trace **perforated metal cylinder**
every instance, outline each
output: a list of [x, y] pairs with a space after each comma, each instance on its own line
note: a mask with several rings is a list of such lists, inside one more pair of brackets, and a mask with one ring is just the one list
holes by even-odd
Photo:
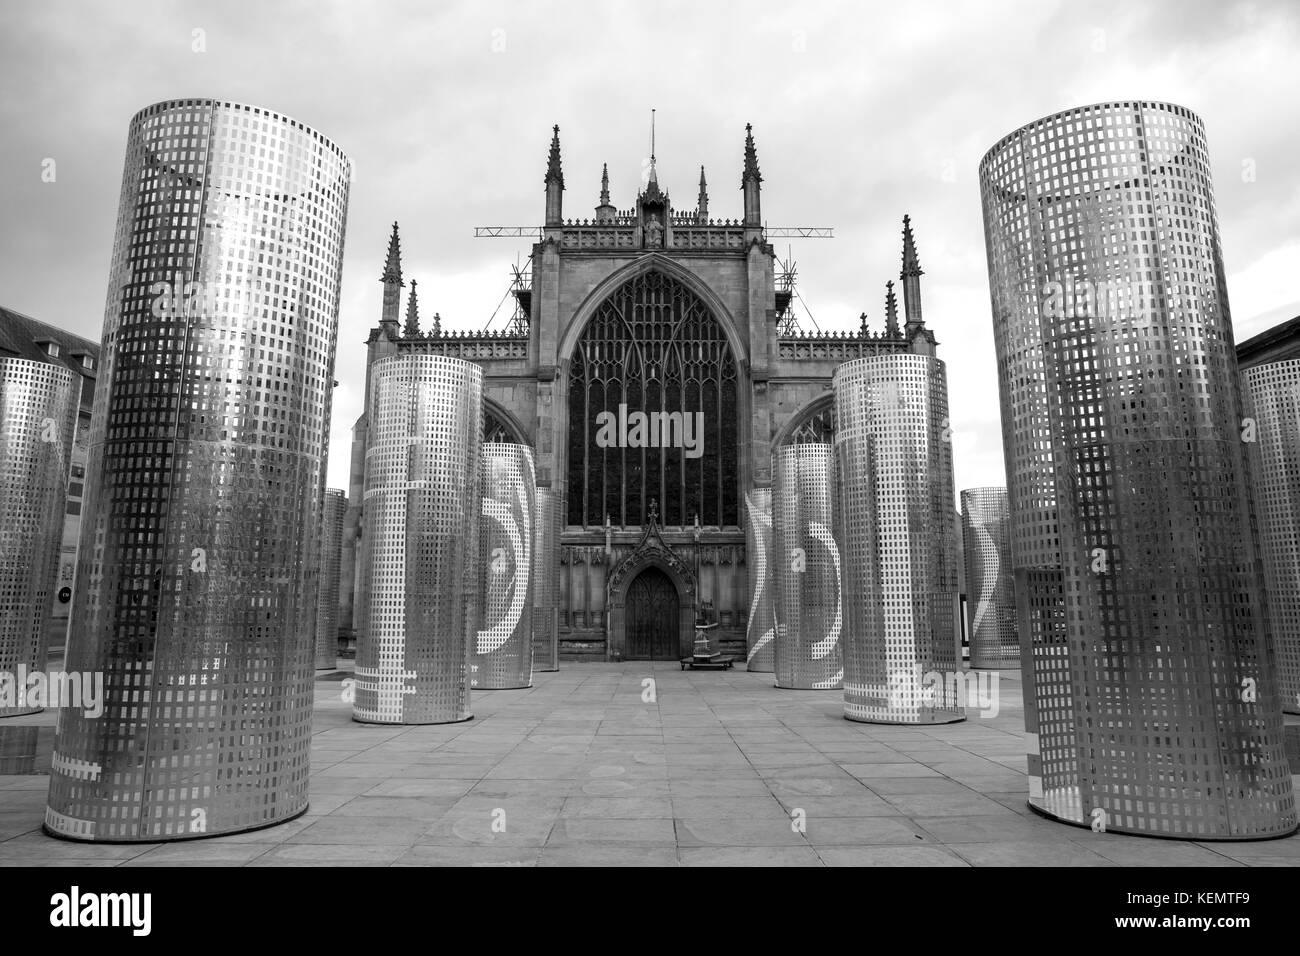
[[72, 371], [61, 365], [16, 358], [0, 358], [0, 717], [37, 713], [50, 701], [44, 692], [28, 696], [28, 677], [34, 672], [45, 674], [53, 594], [56, 582], [80, 386]]
[[746, 634], [747, 656], [747, 670], [768, 673], [774, 672], [774, 639], [776, 634], [771, 563], [772, 535], [772, 488], [755, 488], [746, 495], [746, 557], [751, 595]]
[[1300, 713], [1300, 359], [1258, 365], [1241, 371], [1246, 420], [1241, 432], [1251, 455], [1254, 497], [1259, 517], [1267, 591], [1267, 611], [1276, 650], [1279, 687], [1284, 712]]
[[962, 490], [961, 495], [961, 516], [967, 584], [967, 607], [971, 668], [1019, 668], [1020, 649], [1016, 617], [1014, 586], [1010, 557], [1010, 517], [1005, 487], [982, 487]]
[[532, 625], [533, 671], [558, 671], [559, 555], [560, 517], [564, 512], [561, 497], [550, 488], [537, 487], [536, 495], [533, 552], [534, 556]]
[[[1031, 804], [1051, 816], [1121, 832], [1203, 839], [1243, 839], [1285, 834], [1297, 827], [1291, 776], [1285, 760], [1276, 667], [1263, 610], [1265, 597], [1242, 429], [1242, 409], [1204, 130], [1199, 118], [1181, 106], [1146, 102], [1118, 102], [1078, 108], [1037, 121], [1005, 137], [984, 157], [980, 169], [1003, 414], [1025, 686]], [[1058, 514], [1060, 563], [1052, 568], [1051, 505]]]
[[350, 162], [337, 147], [307, 126], [267, 109], [195, 98], [161, 103], [137, 113], [130, 127], [89, 445], [85, 503], [67, 662], [69, 670], [104, 674], [103, 715], [64, 711], [56, 735], [46, 828], [64, 836], [108, 841], [154, 841], [235, 832], [284, 821], [307, 809], [317, 606], [308, 594], [308, 574], [316, 563], [320, 500], [326, 456]]
[[382, 359], [371, 365], [369, 442], [365, 462], [363, 529], [360, 555], [362, 588], [368, 592], [359, 628], [353, 718], [363, 722], [413, 724], [453, 722], [470, 718], [468, 657], [479, 595], [479, 549], [482, 368], [463, 359], [427, 354], [406, 354]]
[[470, 649], [471, 688], [481, 689], [514, 689], [532, 686], [532, 582], [536, 484], [532, 450], [526, 445], [507, 443], [483, 443], [481, 465], [483, 502], [479, 525], [481, 582], [474, 641]]
[[324, 496], [322, 512], [319, 593], [316, 640], [316, 669], [335, 669], [338, 664], [338, 628], [340, 573], [343, 525], [348, 504], [346, 492], [336, 489], [327, 489]]
[[844, 717], [854, 721], [913, 724], [944, 723], [963, 719], [965, 681], [958, 659], [956, 546], [952, 516], [953, 487], [951, 445], [947, 438], [948, 408], [944, 364], [931, 356], [897, 353], [856, 359], [838, 366], [833, 376], [839, 485], [838, 536], [843, 548], [845, 629], [844, 646]]
[[845, 673], [840, 642], [842, 626], [840, 549], [834, 537], [835, 517], [835, 460], [831, 445], [806, 443], [781, 446], [774, 454], [772, 501], [773, 519], [773, 572], [777, 625], [773, 661], [776, 687], [794, 689], [839, 689]]

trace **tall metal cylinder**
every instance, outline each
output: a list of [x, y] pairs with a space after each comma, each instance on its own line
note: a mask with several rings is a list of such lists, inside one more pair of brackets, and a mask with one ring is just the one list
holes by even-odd
[[[1041, 119], [1001, 139], [980, 164], [1016, 565], [1032, 806], [1053, 817], [1119, 832], [1201, 839], [1246, 839], [1285, 834], [1297, 828], [1294, 794], [1284, 751], [1277, 672], [1264, 614], [1265, 590], [1241, 427], [1243, 415], [1206, 141], [1202, 121], [1183, 106], [1132, 101], [1081, 107]], [[1059, 546], [1059, 566], [1042, 565]]]
[[463, 359], [427, 354], [405, 354], [381, 359], [371, 366], [369, 443], [366, 451], [362, 545], [360, 554], [362, 587], [367, 593], [359, 626], [353, 718], [359, 721], [402, 724], [444, 723], [469, 719], [470, 682], [468, 658], [479, 596], [479, 553], [482, 368]]
[[1018, 668], [1020, 664], [1020, 647], [1017, 627], [1014, 588], [1010, 557], [1010, 517], [1005, 487], [980, 487], [961, 490], [961, 516], [967, 584], [967, 608], [970, 642], [970, 662], [972, 668]]
[[50, 701], [47, 693], [28, 694], [28, 676], [34, 672], [45, 673], [53, 596], [56, 581], [81, 382], [72, 371], [61, 365], [18, 358], [0, 358], [0, 717], [37, 713]]
[[836, 424], [835, 443], [839, 477], [838, 528], [844, 554], [845, 647], [844, 714], [849, 720], [890, 723], [945, 723], [964, 719], [965, 679], [959, 668], [955, 530], [952, 518], [953, 482], [944, 363], [931, 356], [896, 352], [857, 359], [838, 366], [833, 377]]
[[184, 99], [148, 106], [131, 121], [105, 316], [104, 347], [93, 411], [76, 594], [67, 658], [69, 670], [104, 674], [104, 714], [62, 713], [56, 737], [45, 826], [59, 835], [90, 840], [155, 841], [242, 831], [286, 820], [307, 809], [317, 603], [308, 595], [326, 460], [350, 163], [339, 149], [313, 129], [271, 110], [209, 99]]
[[772, 488], [754, 488], [746, 496], [746, 561], [749, 575], [750, 603], [746, 632], [747, 670], [757, 672], [772, 673], [774, 669], [774, 641], [776, 633], [771, 562], [773, 529], [772, 522]]
[[343, 525], [348, 502], [346, 492], [336, 489], [326, 489], [322, 510], [319, 588], [316, 641], [316, 669], [335, 669], [338, 664], [338, 628], [340, 573]]
[[842, 628], [841, 565], [840, 549], [835, 539], [835, 460], [831, 446], [821, 442], [779, 446], [774, 455], [772, 569], [775, 587], [776, 634], [773, 661], [776, 687], [795, 689], [833, 689], [841, 687], [844, 671], [840, 641]]
[[534, 556], [532, 625], [533, 671], [558, 671], [559, 554], [560, 516], [563, 512], [562, 499], [552, 488], [537, 487], [536, 494], [533, 551]]
[[1246, 419], [1241, 432], [1251, 455], [1254, 495], [1261, 532], [1263, 559], [1267, 585], [1267, 610], [1276, 651], [1279, 688], [1284, 712], [1300, 713], [1300, 522], [1300, 428], [1300, 360], [1294, 359], [1254, 366], [1241, 372]]
[[517, 689], [531, 686], [533, 665], [532, 632], [534, 537], [536, 502], [535, 471], [531, 447], [510, 443], [483, 443], [481, 460], [482, 506], [479, 526], [481, 582], [475, 637], [470, 649], [471, 688], [480, 689]]

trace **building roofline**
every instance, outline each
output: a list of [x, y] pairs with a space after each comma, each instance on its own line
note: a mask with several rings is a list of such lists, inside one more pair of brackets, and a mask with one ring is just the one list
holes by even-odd
[[1282, 342], [1293, 339], [1300, 339], [1300, 315], [1265, 330], [1236, 345], [1236, 354], [1239, 361], [1267, 351], [1270, 347]]

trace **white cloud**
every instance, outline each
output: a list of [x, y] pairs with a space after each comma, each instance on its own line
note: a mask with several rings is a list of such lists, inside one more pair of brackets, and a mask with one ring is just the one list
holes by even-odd
[[[630, 206], [647, 146], [649, 110], [657, 108], [659, 177], [679, 205], [693, 202], [700, 163], [707, 167], [714, 215], [737, 216], [744, 123], [753, 122], [764, 173], [764, 214], [772, 225], [835, 225], [836, 240], [792, 243], [803, 294], [823, 328], [856, 328], [861, 310], [880, 328], [885, 280], [898, 276], [901, 216], [913, 215], [923, 269], [926, 315], [948, 363], [959, 487], [1001, 483], [1003, 465], [976, 164], [997, 139], [1041, 115], [1108, 98], [1163, 98], [1189, 106], [1206, 120], [1238, 338], [1294, 301], [1297, 132], [1292, 67], [1300, 11], [1291, 3], [1164, 2], [1137, 7], [1127, 3], [796, 3], [768, 0], [714, 3], [388, 3], [124, 2], [111, 4], [10, 0], [0, 6], [0, 192], [0, 297], [6, 305], [86, 335], [99, 335], [127, 124], [137, 110], [158, 100], [187, 95], [225, 96], [284, 111], [334, 139], [358, 164], [348, 223], [330, 484], [346, 484], [351, 426], [362, 406], [365, 337], [379, 315], [383, 258], [391, 221], [401, 220], [407, 271], [420, 280], [423, 319], [438, 311], [454, 327], [480, 327], [506, 290], [510, 266], [528, 242], [472, 239], [475, 224], [531, 225], [541, 219], [546, 151], [553, 122], [562, 125], [567, 215], [590, 215], [606, 160], [617, 206]], [[41, 158], [59, 158], [59, 182], [39, 183]], [[189, 49], [194, 27], [206, 29], [206, 53]], [[1259, 175], [1244, 183], [1242, 160], [1253, 159]]]

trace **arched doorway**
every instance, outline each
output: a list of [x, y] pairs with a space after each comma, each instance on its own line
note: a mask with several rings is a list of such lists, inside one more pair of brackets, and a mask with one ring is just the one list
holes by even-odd
[[679, 599], [671, 579], [660, 568], [651, 566], [641, 571], [628, 587], [626, 602], [625, 660], [675, 660], [680, 656], [679, 639]]

